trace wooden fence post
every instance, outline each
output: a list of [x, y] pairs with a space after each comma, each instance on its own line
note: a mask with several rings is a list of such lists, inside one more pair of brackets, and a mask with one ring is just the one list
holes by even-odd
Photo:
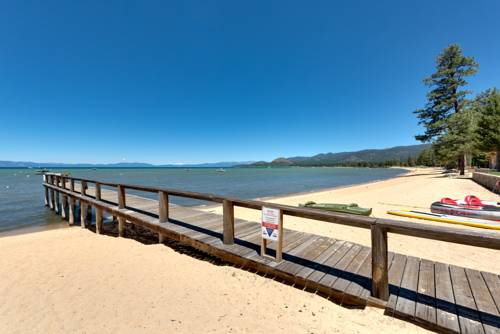
[[[75, 198], [72, 196], [70, 196], [69, 201], [69, 223], [70, 225], [74, 225], [75, 217]], [[73, 192], [74, 192], [74, 179], [71, 178], [70, 181], [70, 191]]]
[[280, 214], [279, 231], [278, 243], [276, 249], [276, 261], [278, 262], [282, 261], [283, 245], [284, 232], [283, 225], [283, 210], [279, 210]]
[[[44, 187], [44, 194], [45, 206], [49, 206], [49, 190], [45, 185]], [[48, 184], [48, 176], [44, 174], [43, 173], [43, 178], [44, 186], [47, 182]]]
[[[168, 193], [161, 191], [158, 192], [159, 200], [159, 221], [160, 223], [164, 223], [168, 222], [169, 216], [169, 202]], [[165, 236], [160, 233], [159, 234], [159, 243], [163, 243], [165, 239]]]
[[[67, 207], [67, 197], [65, 193], [61, 193], [61, 215], [62, 219], [66, 219], [67, 217], [66, 213]], [[62, 189], [66, 189], [66, 180], [64, 176], [61, 176], [61, 187]]]
[[[59, 214], [60, 212], [60, 194], [58, 190], [56, 190], [55, 193], [55, 212]], [[59, 176], [55, 176], [56, 187], [58, 187], [59, 189], [60, 184], [60, 180]]]
[[[51, 188], [49, 192], [50, 196], [50, 203], [49, 201], [50, 208], [51, 210], [55, 210], [55, 194], [54, 189]], [[49, 184], [54, 185], [54, 177], [53, 175], [49, 175]]]
[[372, 258], [372, 296], [379, 299], [386, 301], [389, 299], [388, 268], [388, 246], [387, 231], [385, 230], [379, 225], [376, 222], [371, 225]]
[[[123, 185], [119, 185], [117, 186], [118, 192], [118, 205], [119, 209], [121, 209], [125, 208], [126, 204], [126, 198], [125, 189]], [[122, 216], [118, 216], [118, 232], [120, 237], [124, 237], [125, 233], [125, 220]]]
[[233, 202], [225, 199], [223, 201], [223, 243], [229, 245], [234, 244], [234, 206]]
[[[96, 231], [97, 235], [102, 233], [103, 225], [103, 215], [102, 208], [100, 208], [96, 206], [95, 208], [96, 216]], [[101, 200], [101, 184], [97, 182], [95, 184], [95, 199], [99, 201]]]
[[[87, 217], [87, 205], [81, 199], [80, 201], [80, 217], [81, 227], [84, 228], [85, 228]], [[86, 181], [82, 181], [80, 182], [81, 190], [81, 195], [84, 196], [86, 195], [87, 184]]]

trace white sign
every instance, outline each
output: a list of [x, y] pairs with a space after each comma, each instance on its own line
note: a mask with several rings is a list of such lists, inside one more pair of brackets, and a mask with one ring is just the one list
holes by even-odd
[[279, 236], [280, 214], [280, 210], [271, 208], [262, 207], [262, 218], [261, 222], [262, 238], [274, 241], [278, 241]]

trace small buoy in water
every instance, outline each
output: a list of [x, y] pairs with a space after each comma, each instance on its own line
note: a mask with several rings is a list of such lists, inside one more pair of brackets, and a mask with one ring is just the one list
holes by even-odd
[[26, 174], [26, 177], [30, 177], [29, 173], [27, 176]]
[[8, 189], [11, 187], [8, 185], [5, 187]]

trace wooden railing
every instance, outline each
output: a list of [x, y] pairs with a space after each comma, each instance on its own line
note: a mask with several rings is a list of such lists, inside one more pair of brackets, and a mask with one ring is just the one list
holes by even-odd
[[[212, 202], [221, 203], [223, 208], [223, 243], [229, 245], [234, 243], [234, 206], [260, 210], [264, 207], [279, 209], [285, 215], [317, 220], [332, 223], [367, 229], [371, 229], [372, 271], [372, 297], [387, 301], [389, 296], [388, 271], [388, 233], [392, 233], [422, 238], [500, 250], [500, 233], [490, 231], [458, 229], [449, 227], [376, 218], [324, 211], [309, 208], [297, 207], [261, 201], [241, 199], [205, 193], [192, 192], [168, 188], [114, 183], [71, 177], [65, 175], [53, 173], [44, 174], [45, 204], [55, 211], [65, 212], [58, 206], [60, 193], [62, 197], [63, 209], [66, 208], [66, 198], [70, 197], [69, 214], [69, 220], [70, 224], [74, 223], [74, 212], [75, 199], [80, 201], [82, 226], [85, 227], [87, 212], [87, 206], [95, 208], [96, 216], [96, 232], [101, 234], [102, 228], [103, 210], [118, 218], [118, 228], [120, 237], [124, 235], [124, 226], [126, 221], [141, 223], [159, 234], [160, 241], [164, 240], [160, 230], [155, 224], [150, 224], [136, 215], [132, 214], [133, 208], [126, 207], [126, 189], [158, 194], [159, 204], [159, 210], [158, 223], [168, 223], [169, 215], [168, 205], [170, 196], [175, 196]], [[112, 205], [101, 199], [101, 186], [113, 187], [117, 189], [117, 205]], [[90, 196], [86, 193], [89, 183], [94, 184], [95, 196]], [[81, 192], [75, 191], [75, 181], [80, 182]], [[70, 190], [66, 187], [69, 180]]]

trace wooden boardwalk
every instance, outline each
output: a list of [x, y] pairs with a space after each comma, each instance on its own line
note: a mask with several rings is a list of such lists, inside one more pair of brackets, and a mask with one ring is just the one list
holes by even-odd
[[[261, 231], [258, 223], [235, 219], [234, 244], [223, 244], [223, 216], [191, 208], [169, 205], [169, 222], [160, 223], [158, 219], [158, 200], [128, 195], [126, 208], [129, 214], [145, 222], [143, 226], [235, 265], [260, 272], [266, 275], [324, 295], [343, 305], [363, 307], [371, 303], [371, 248], [354, 243], [288, 229], [284, 229], [283, 261], [277, 262], [270, 258], [260, 256]], [[388, 268], [390, 297], [385, 307], [385, 314], [413, 322], [434, 331], [457, 333], [500, 333], [500, 275], [445, 264], [389, 252]], [[101, 199], [115, 205], [117, 196], [115, 191], [102, 189]], [[271, 255], [275, 250], [273, 242], [269, 245]], [[94, 191], [90, 188], [87, 193], [92, 196]]]

